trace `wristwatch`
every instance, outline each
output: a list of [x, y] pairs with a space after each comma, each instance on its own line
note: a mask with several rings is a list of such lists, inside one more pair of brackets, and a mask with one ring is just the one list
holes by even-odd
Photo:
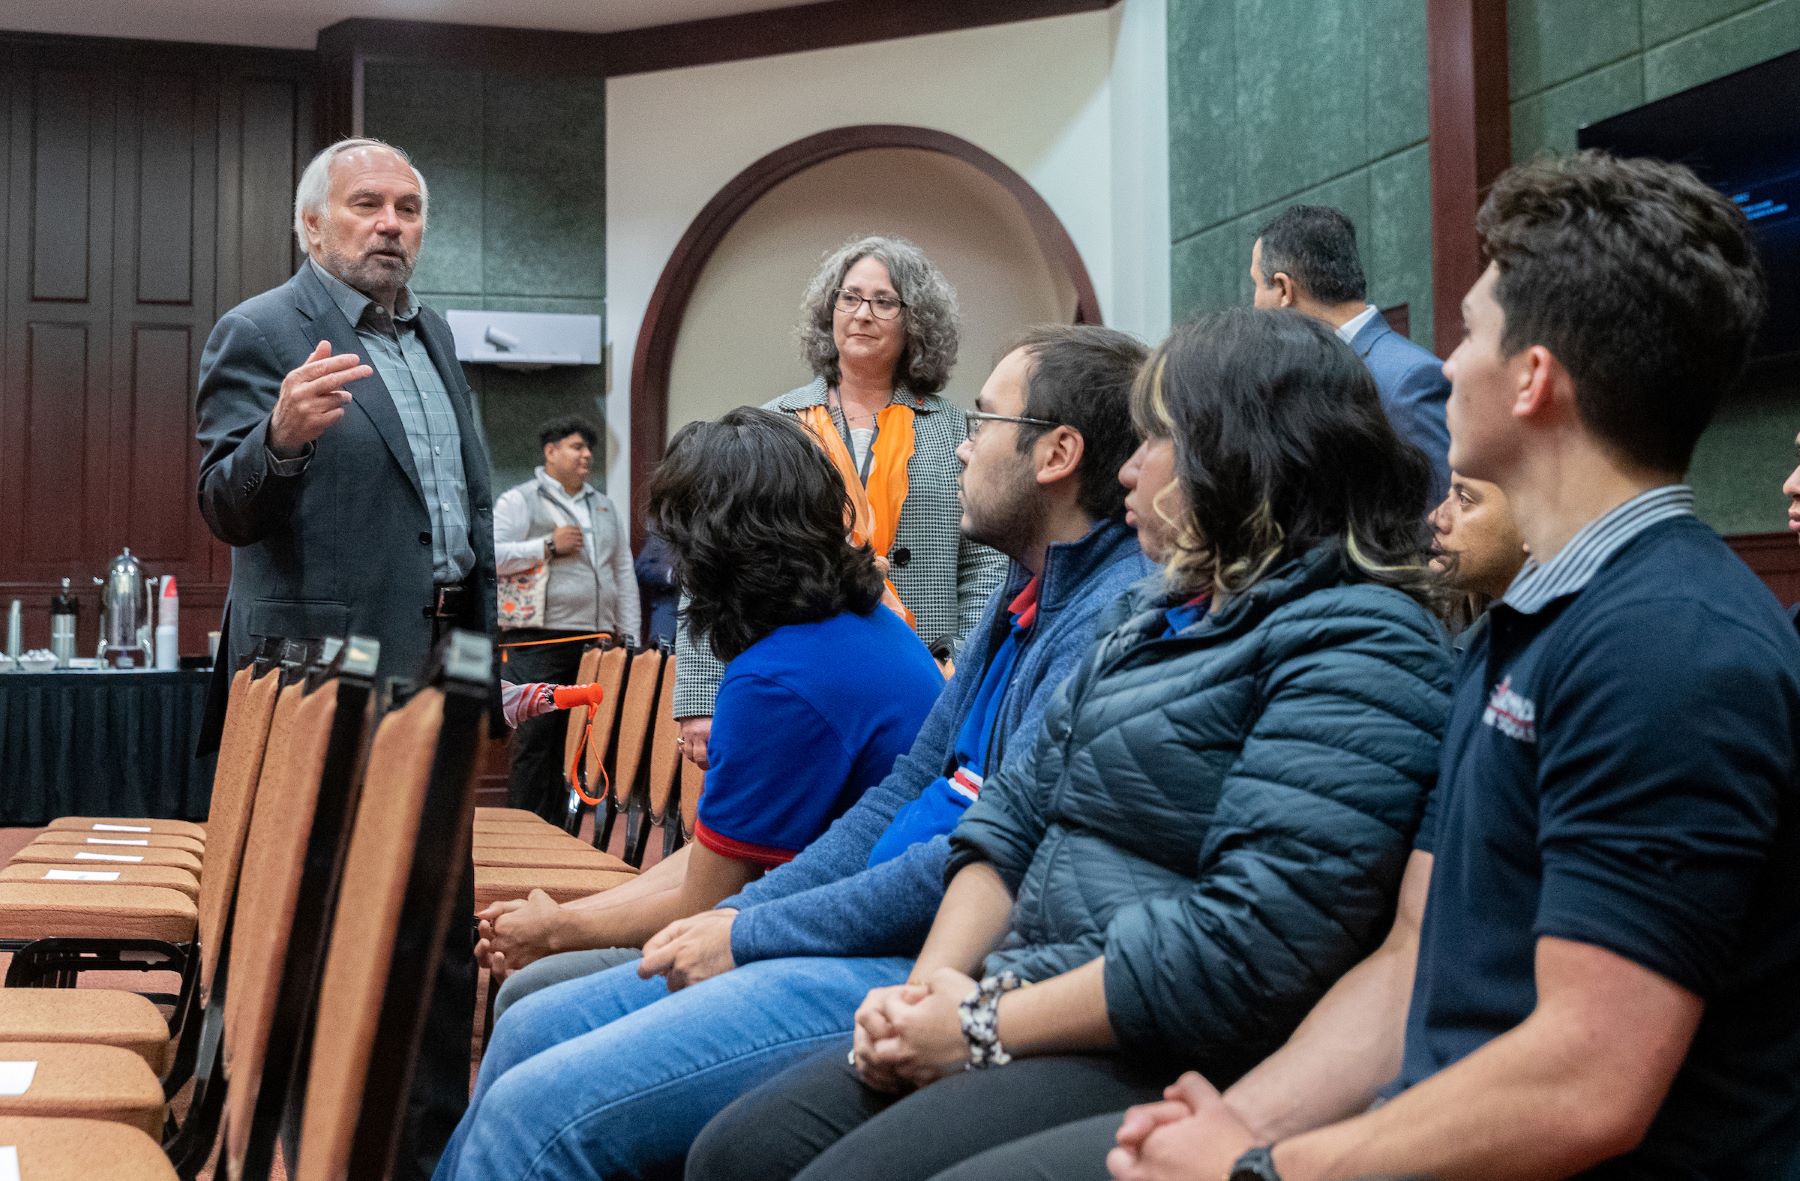
[[544, 556], [546, 561], [552, 559], [556, 554], [553, 535], [547, 535], [544, 540]]
[[1225, 1181], [1282, 1181], [1272, 1159], [1272, 1145], [1249, 1149], [1236, 1161]]

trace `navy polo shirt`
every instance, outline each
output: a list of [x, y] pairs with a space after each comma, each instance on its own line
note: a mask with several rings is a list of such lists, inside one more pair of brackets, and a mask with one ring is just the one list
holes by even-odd
[[1690, 512], [1691, 492], [1680, 485], [1652, 490], [1590, 524], [1548, 564], [1528, 566], [1474, 634], [1461, 662], [1442, 757], [1439, 789], [1419, 845], [1435, 854], [1399, 1085], [1414, 1085], [1518, 1025], [1535, 1007], [1534, 950], [1541, 937], [1600, 945], [1703, 997], [1706, 1009], [1691, 1049], [1645, 1141], [1636, 1151], [1589, 1174], [1606, 1177], [1789, 1177], [1800, 1158], [1800, 807], [1795, 789], [1800, 718], [1800, 637], [1766, 587]]

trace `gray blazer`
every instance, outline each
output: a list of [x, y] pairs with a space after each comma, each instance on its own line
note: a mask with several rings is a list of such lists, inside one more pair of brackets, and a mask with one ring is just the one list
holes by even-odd
[[[235, 307], [217, 323], [202, 353], [196, 409], [198, 439], [203, 449], [198, 486], [200, 509], [214, 534], [233, 547], [231, 577], [208, 722], [222, 718], [224, 688], [238, 657], [254, 648], [255, 637], [318, 638], [356, 632], [376, 637], [381, 644], [379, 676], [417, 676], [430, 650], [432, 626], [425, 613], [433, 597], [431, 522], [402, 421], [378, 373], [348, 385], [352, 398], [344, 416], [318, 440], [310, 463], [299, 476], [281, 476], [267, 462], [267, 431], [282, 380], [324, 338], [336, 354], [365, 352], [360, 340], [310, 267], [304, 264], [292, 279]], [[476, 555], [470, 606], [458, 627], [494, 632], [495, 578], [489, 460], [472, 412], [472, 400], [447, 323], [429, 308], [421, 308], [417, 327], [455, 407], [468, 489], [471, 544]]]
[[[989, 547], [968, 541], [961, 535], [960, 468], [955, 453], [967, 434], [966, 414], [937, 395], [915, 395], [902, 389], [895, 396], [914, 408], [915, 447], [908, 465], [908, 492], [889, 557], [889, 576], [901, 601], [915, 616], [919, 634], [929, 646], [946, 640], [956, 651], [982, 617], [987, 599], [1008, 571], [1008, 559]], [[724, 666], [708, 650], [694, 643], [683, 621], [677, 629], [676, 717], [709, 716]], [[823, 379], [817, 379], [766, 404], [763, 408], [792, 414], [826, 402], [827, 386]]]

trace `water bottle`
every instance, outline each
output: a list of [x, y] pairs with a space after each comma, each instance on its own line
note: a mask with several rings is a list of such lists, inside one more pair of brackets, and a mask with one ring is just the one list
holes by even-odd
[[159, 607], [153, 645], [155, 666], [158, 670], [176, 670], [179, 666], [179, 601], [176, 579], [173, 575], [162, 578], [159, 599]]
[[50, 601], [51, 639], [50, 648], [56, 659], [56, 668], [67, 668], [74, 654], [80, 607], [71, 590], [71, 579], [66, 577], [61, 580], [61, 591]]

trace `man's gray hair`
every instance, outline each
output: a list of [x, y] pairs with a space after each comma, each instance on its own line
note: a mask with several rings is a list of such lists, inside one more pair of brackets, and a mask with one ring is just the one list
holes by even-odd
[[893, 380], [916, 395], [934, 394], [944, 389], [958, 354], [959, 316], [955, 292], [945, 277], [916, 245], [898, 237], [870, 236], [851, 241], [827, 256], [806, 290], [796, 331], [804, 358], [814, 374], [834, 386], [840, 379], [839, 360], [832, 329], [835, 296], [851, 266], [869, 257], [885, 265], [893, 287], [905, 305], [902, 314], [906, 337]]
[[376, 138], [368, 137], [344, 138], [320, 151], [305, 168], [297, 185], [294, 204], [294, 229], [301, 253], [310, 254], [303, 215], [309, 212], [323, 216], [328, 201], [330, 168], [333, 161], [342, 153], [365, 148], [377, 148], [392, 152], [412, 169], [420, 190], [420, 226], [425, 226], [429, 197], [425, 178], [403, 149]]

